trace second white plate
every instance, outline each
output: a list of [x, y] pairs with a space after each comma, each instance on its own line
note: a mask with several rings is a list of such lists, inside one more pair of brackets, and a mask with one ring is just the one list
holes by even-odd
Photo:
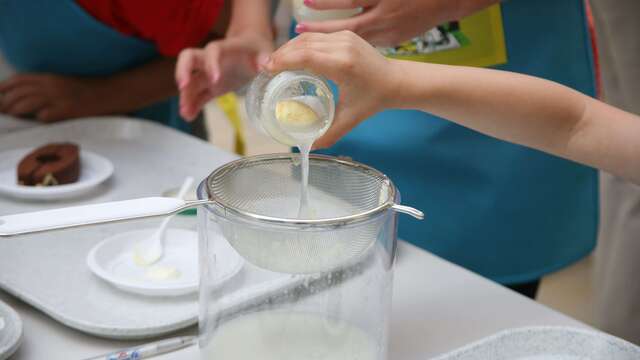
[[[134, 251], [136, 244], [152, 235], [156, 229], [145, 229], [122, 233], [106, 239], [94, 247], [90, 252], [87, 259], [87, 264], [94, 274], [118, 288], [125, 291], [148, 296], [178, 296], [195, 292], [198, 288], [199, 281], [198, 270], [198, 233], [190, 230], [171, 228], [166, 232], [164, 255], [157, 263], [147, 267], [136, 264], [134, 260]], [[217, 283], [221, 285], [239, 272], [244, 264], [244, 260], [231, 247], [224, 238], [220, 237], [219, 241], [215, 241], [217, 258], [220, 262], [220, 268], [224, 270], [217, 274]]]
[[22, 158], [34, 149], [32, 148], [23, 148], [0, 153], [0, 194], [16, 198], [34, 200], [56, 200], [68, 198], [85, 194], [93, 189], [109, 178], [113, 174], [114, 168], [112, 163], [107, 159], [95, 153], [85, 150], [80, 149], [80, 154], [81, 168], [80, 177], [77, 182], [70, 184], [42, 187], [18, 185], [17, 180], [17, 167]]

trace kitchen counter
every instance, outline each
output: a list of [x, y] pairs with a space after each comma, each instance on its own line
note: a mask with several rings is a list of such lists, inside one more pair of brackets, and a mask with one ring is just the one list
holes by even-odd
[[[535, 325], [562, 325], [587, 327], [581, 323], [428, 253], [402, 241], [394, 281], [393, 310], [391, 321], [391, 339], [390, 360], [424, 360], [449, 351], [507, 328]], [[86, 335], [57, 323], [45, 315], [5, 293], [0, 292], [0, 298], [18, 311], [24, 322], [24, 342], [12, 360], [55, 359], [82, 359], [135, 344], [101, 339]], [[197, 348], [193, 347], [175, 353], [157, 357], [158, 360], [199, 359]], [[193, 327], [178, 334], [188, 334], [196, 332]]]

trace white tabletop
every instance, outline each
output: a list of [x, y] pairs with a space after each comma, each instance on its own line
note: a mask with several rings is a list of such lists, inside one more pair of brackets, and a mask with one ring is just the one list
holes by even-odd
[[[395, 274], [394, 285], [390, 359], [397, 360], [424, 360], [449, 351], [507, 328], [535, 325], [565, 325], [583, 327], [587, 326], [476, 275], [406, 243], [401, 243], [399, 257]], [[0, 298], [18, 311], [24, 321], [24, 342], [12, 360], [55, 359], [81, 359], [129, 346], [133, 343], [98, 339], [65, 327], [7, 294], [0, 292]], [[194, 347], [156, 358], [160, 360], [180, 360], [199, 359], [198, 350]], [[196, 329], [189, 329], [180, 334], [194, 333]]]

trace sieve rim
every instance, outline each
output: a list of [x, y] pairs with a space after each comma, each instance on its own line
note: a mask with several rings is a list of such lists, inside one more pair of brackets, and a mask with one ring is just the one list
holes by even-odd
[[295, 219], [269, 216], [258, 214], [235, 207], [212, 193], [210, 184], [215, 177], [220, 177], [237, 168], [244, 167], [248, 164], [261, 161], [293, 159], [301, 155], [292, 153], [274, 153], [244, 157], [230, 162], [215, 169], [205, 180], [204, 184], [209, 201], [221, 207], [227, 212], [244, 219], [282, 226], [312, 226], [316, 227], [333, 226], [341, 226], [370, 220], [383, 212], [396, 206], [395, 202], [397, 191], [395, 186], [388, 176], [372, 167], [356, 161], [320, 154], [310, 154], [310, 161], [315, 160], [335, 163], [351, 167], [373, 175], [379, 177], [388, 189], [386, 201], [371, 209], [350, 215], [332, 218], [314, 219]]

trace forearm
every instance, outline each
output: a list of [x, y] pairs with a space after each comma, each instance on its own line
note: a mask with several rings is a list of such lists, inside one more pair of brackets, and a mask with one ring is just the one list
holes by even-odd
[[95, 92], [95, 114], [123, 114], [138, 110], [159, 101], [164, 100], [177, 94], [177, 89], [173, 74], [176, 60], [172, 58], [161, 58], [127, 71], [103, 78], [97, 78], [93, 80]]
[[564, 86], [539, 78], [493, 70], [393, 61], [393, 66], [405, 82], [396, 91], [399, 95], [394, 106], [416, 109], [429, 112], [491, 136], [537, 149], [569, 159], [607, 170], [634, 179], [640, 179], [640, 169], [637, 165], [640, 152], [640, 121], [632, 115], [619, 111]]
[[231, 11], [231, 18], [229, 28], [227, 32], [227, 37], [249, 32], [267, 37], [269, 39], [273, 39], [273, 34], [270, 17], [270, 0], [232, 0]]

